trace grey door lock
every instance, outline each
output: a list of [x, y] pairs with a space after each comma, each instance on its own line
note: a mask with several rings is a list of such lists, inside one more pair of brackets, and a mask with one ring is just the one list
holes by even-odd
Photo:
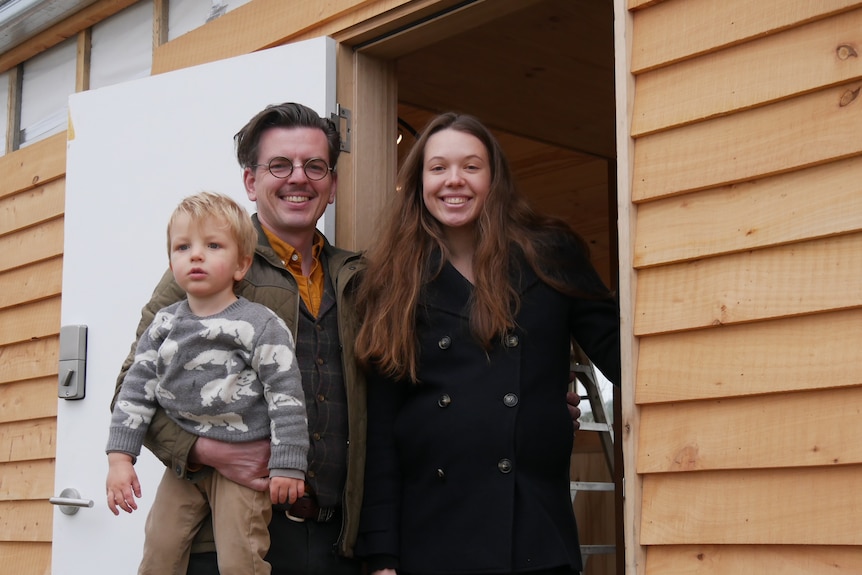
[[82, 325], [61, 326], [60, 335], [60, 341], [58, 381], [58, 398], [71, 400], [85, 398], [86, 359], [87, 347], [87, 326]]

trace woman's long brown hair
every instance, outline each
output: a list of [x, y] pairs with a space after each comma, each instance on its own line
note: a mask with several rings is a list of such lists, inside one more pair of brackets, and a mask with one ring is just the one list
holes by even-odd
[[565, 274], [554, 273], [552, 244], [559, 246], [561, 234], [586, 250], [585, 245], [564, 221], [537, 214], [517, 192], [507, 159], [493, 134], [474, 117], [449, 112], [438, 116], [430, 121], [404, 161], [397, 178], [396, 194], [384, 217], [378, 238], [366, 255], [367, 265], [358, 292], [358, 309], [362, 323], [356, 342], [356, 357], [364, 368], [373, 367], [389, 377], [417, 381], [418, 361], [418, 342], [416, 332], [416, 315], [422, 286], [436, 276], [448, 258], [443, 228], [423, 204], [422, 183], [425, 147], [430, 136], [447, 128], [476, 136], [487, 149], [492, 173], [490, 191], [475, 228], [476, 250], [473, 259], [475, 281], [470, 310], [470, 327], [475, 338], [488, 350], [494, 340], [513, 328], [520, 303], [518, 294], [510, 282], [513, 249], [517, 249], [542, 280], [561, 292], [576, 295], [578, 290], [560, 278]]

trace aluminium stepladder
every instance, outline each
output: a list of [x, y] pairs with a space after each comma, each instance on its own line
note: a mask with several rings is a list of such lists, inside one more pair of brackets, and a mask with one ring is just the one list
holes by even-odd
[[[614, 477], [614, 434], [612, 422], [606, 411], [604, 402], [599, 389], [598, 376], [595, 366], [578, 347], [574, 346], [573, 351], [571, 369], [576, 379], [572, 386], [576, 388], [578, 381], [583, 387], [586, 393], [580, 397], [589, 401], [594, 421], [590, 422], [581, 422], [579, 430], [598, 433], [607, 467], [612, 478]], [[584, 491], [591, 492], [600, 491], [613, 492], [615, 488], [615, 482], [594, 482], [572, 481], [570, 485], [572, 504], [578, 492]], [[581, 545], [581, 552], [584, 570], [590, 556], [612, 554], [616, 553], [616, 545]]]

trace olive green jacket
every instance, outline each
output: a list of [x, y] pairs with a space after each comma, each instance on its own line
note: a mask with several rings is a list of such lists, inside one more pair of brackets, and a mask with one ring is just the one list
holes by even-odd
[[[354, 339], [359, 326], [353, 301], [354, 277], [363, 267], [360, 254], [335, 248], [324, 240], [322, 261], [325, 265], [325, 273], [335, 289], [345, 388], [348, 404], [348, 421], [349, 440], [346, 485], [343, 497], [343, 523], [338, 549], [344, 556], [352, 557], [362, 499], [365, 464], [366, 426], [366, 389], [363, 375], [354, 359]], [[268, 242], [256, 215], [252, 217], [258, 230], [259, 241], [251, 268], [237, 288], [237, 293], [247, 299], [267, 306], [283, 319], [296, 339], [298, 325], [300, 296], [295, 280]], [[159, 409], [151, 422], [145, 442], [146, 447], [180, 478], [195, 479], [188, 469], [188, 455], [197, 437], [184, 431]], [[172, 273], [168, 269], [155, 289], [150, 301], [143, 309], [137, 332], [137, 337], [147, 328], [159, 310], [185, 297], [185, 293], [174, 280]], [[210, 528], [202, 528], [193, 545], [193, 552], [210, 551], [215, 549]], [[123, 365], [117, 380], [114, 400], [124, 377], [134, 359], [135, 343]]]

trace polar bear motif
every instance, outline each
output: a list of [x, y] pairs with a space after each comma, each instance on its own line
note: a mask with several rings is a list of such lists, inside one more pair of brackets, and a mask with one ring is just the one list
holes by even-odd
[[198, 414], [194, 414], [186, 412], [179, 412], [180, 416], [190, 421], [197, 422], [196, 431], [200, 433], [205, 433], [214, 427], [224, 427], [228, 431], [248, 432], [248, 426], [244, 424], [241, 414], [230, 412], [214, 415]]
[[160, 359], [164, 365], [170, 365], [179, 350], [179, 345], [177, 341], [167, 338], [159, 347], [158, 354]]
[[252, 387], [257, 380], [257, 375], [252, 369], [244, 369], [238, 374], [229, 374], [227, 377], [213, 380], [204, 385], [201, 390], [201, 398], [203, 406], [211, 406], [216, 399], [220, 399], [224, 404], [229, 404], [239, 400], [242, 396], [255, 397], [259, 395]]
[[152, 349], [136, 354], [134, 360], [135, 364], [139, 364], [152, 365], [156, 362], [159, 356], [159, 351], [155, 349]]
[[271, 393], [269, 396], [269, 405], [274, 408], [287, 407], [299, 407], [303, 406], [302, 400], [292, 395], [283, 393]]
[[279, 344], [262, 344], [254, 351], [258, 366], [275, 365], [277, 372], [284, 372], [289, 370], [294, 363], [295, 355], [290, 346]]
[[212, 319], [203, 319], [199, 322], [206, 328], [201, 331], [201, 336], [209, 340], [214, 340], [219, 336], [223, 334], [233, 337], [236, 344], [246, 350], [250, 350], [253, 344], [254, 332], [254, 328], [252, 324], [246, 321], [238, 320], [230, 320], [222, 318], [216, 318]]
[[118, 409], [127, 415], [127, 418], [121, 423], [125, 426], [131, 429], [137, 429], [143, 424], [148, 425], [152, 417], [152, 410], [143, 407], [137, 404], [124, 400], [119, 400], [116, 405]]
[[175, 315], [170, 313], [169, 313], [164, 310], [160, 310], [155, 316], [149, 327], [148, 332], [150, 339], [156, 340], [160, 331], [168, 332], [173, 328]]
[[224, 367], [227, 372], [230, 372], [232, 367], [237, 363], [232, 357], [232, 352], [225, 350], [210, 349], [200, 353], [193, 359], [184, 364], [183, 369], [190, 371], [205, 371], [211, 365]]

